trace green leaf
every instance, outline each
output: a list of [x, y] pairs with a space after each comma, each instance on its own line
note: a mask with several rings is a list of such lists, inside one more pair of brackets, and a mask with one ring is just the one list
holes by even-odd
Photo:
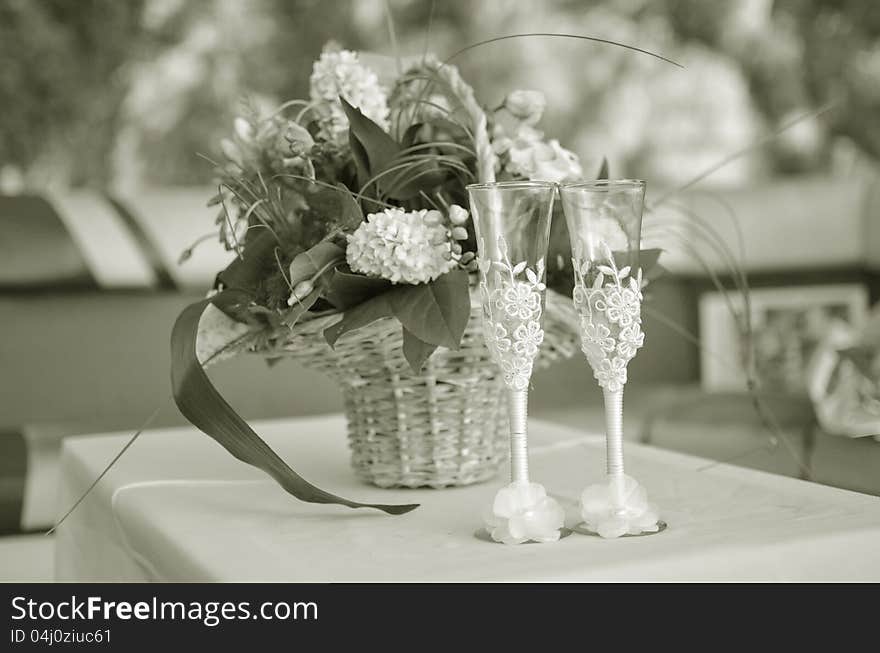
[[251, 309], [253, 306], [249, 295], [244, 292], [224, 292], [215, 296], [214, 306], [220, 310], [229, 317], [237, 321], [260, 327], [265, 326], [265, 324], [255, 317]]
[[283, 314], [282, 322], [291, 329], [303, 314], [311, 308], [320, 297], [322, 290], [317, 288], [300, 301], [294, 303], [288, 311]]
[[419, 373], [428, 357], [437, 349], [436, 345], [426, 343], [414, 335], [404, 327], [402, 330], [403, 336], [403, 343], [402, 347], [404, 356], [415, 374]]
[[355, 140], [366, 156], [369, 175], [374, 175], [387, 168], [392, 161], [396, 158], [400, 150], [398, 143], [380, 127], [340, 96], [340, 101], [349, 121], [350, 129], [350, 139], [353, 151], [356, 147]]
[[653, 268], [658, 265], [658, 262], [663, 250], [659, 248], [652, 248], [648, 249], [644, 249], [640, 250], [640, 266], [642, 269], [644, 275]]
[[404, 327], [423, 342], [453, 349], [458, 349], [470, 315], [470, 300], [467, 271], [456, 269], [427, 284], [400, 287], [388, 293], [388, 301], [394, 314]]
[[389, 301], [389, 293], [384, 293], [362, 303], [346, 311], [340, 321], [326, 328], [323, 333], [326, 340], [331, 347], [335, 346], [336, 341], [344, 334], [372, 323], [381, 318], [394, 316]]
[[[653, 268], [657, 266], [659, 258], [662, 253], [662, 249], [656, 248], [642, 249], [639, 252], [639, 265], [642, 269], [643, 277], [647, 276]], [[614, 254], [615, 263], [619, 269], [624, 267], [630, 265], [630, 256], [628, 251], [615, 251]]]
[[419, 122], [410, 125], [406, 130], [401, 140], [403, 148], [408, 148], [414, 145], [419, 132], [425, 123]]
[[341, 182], [337, 182], [336, 186], [339, 190], [339, 196], [341, 199], [341, 211], [340, 218], [334, 222], [346, 230], [352, 230], [357, 228], [364, 219], [364, 215], [359, 203], [350, 190]]
[[669, 271], [662, 265], [658, 263], [647, 269], [643, 269], [643, 278], [646, 282], [653, 282], [669, 274]]
[[328, 241], [323, 241], [296, 256], [291, 263], [289, 268], [291, 285], [295, 286], [302, 281], [312, 278], [317, 272], [333, 262], [334, 260], [343, 261], [345, 257], [344, 249]]
[[350, 131], [349, 139], [350, 147], [355, 164], [357, 175], [357, 181], [360, 186], [364, 186], [370, 178], [369, 160], [365, 148]]
[[[384, 317], [395, 317], [411, 335], [428, 345], [458, 349], [470, 315], [470, 300], [467, 271], [454, 270], [427, 284], [395, 286], [385, 292], [376, 295], [346, 310], [341, 320], [324, 330], [325, 339], [333, 347], [341, 335], [372, 323]], [[356, 297], [355, 283], [371, 284], [377, 280], [354, 281], [355, 275], [341, 276], [337, 278], [346, 279], [342, 284], [352, 283], [351, 297]], [[410, 343], [410, 350], [415, 352], [415, 343]], [[375, 291], [381, 287], [377, 284], [370, 288]], [[414, 356], [410, 361], [411, 365], [419, 356]]]
[[346, 310], [382, 293], [387, 292], [392, 286], [391, 282], [385, 279], [368, 277], [353, 273], [349, 270], [336, 268], [329, 283], [325, 296], [335, 307], [341, 310]]
[[282, 324], [283, 317], [280, 312], [255, 304], [248, 305], [249, 314], [262, 316], [264, 320], [263, 324], [267, 324], [275, 329]]
[[[344, 98], [339, 97], [350, 123], [350, 144], [358, 171], [359, 181], [362, 185], [371, 178], [393, 167], [400, 162], [401, 146], [379, 126], [347, 102]], [[383, 193], [394, 199], [405, 200], [418, 196], [421, 191], [428, 191], [434, 188], [444, 180], [446, 175], [433, 160], [412, 161], [409, 167], [390, 173], [379, 180], [378, 185]]]
[[666, 270], [658, 263], [663, 250], [658, 248], [652, 248], [650, 249], [644, 249], [640, 250], [639, 263], [644, 279], [654, 279], [664, 274]]
[[225, 302], [229, 297], [220, 297], [237, 291], [225, 291], [213, 298], [200, 301], [185, 308], [176, 320], [171, 337], [171, 375], [174, 400], [183, 415], [194, 425], [216, 441], [235, 457], [264, 471], [289, 493], [302, 501], [313, 503], [345, 505], [352, 508], [371, 507], [393, 514], [403, 514], [416, 508], [418, 504], [396, 505], [358, 503], [334, 495], [318, 488], [301, 477], [277, 455], [265, 441], [259, 437], [214, 388], [196, 356], [196, 342], [199, 320], [206, 307], [218, 297]]
[[262, 281], [273, 274], [277, 267], [273, 253], [275, 248], [278, 244], [273, 234], [267, 229], [262, 229], [249, 239], [242, 251], [241, 257], [237, 257], [217, 276], [225, 288], [241, 290], [252, 294]]

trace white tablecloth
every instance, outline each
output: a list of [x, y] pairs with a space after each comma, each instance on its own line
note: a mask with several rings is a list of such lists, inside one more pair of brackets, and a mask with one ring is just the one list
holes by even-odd
[[[707, 466], [707, 460], [627, 443], [627, 470], [645, 485], [669, 527], [659, 535], [613, 540], [574, 534], [552, 545], [503, 546], [475, 538], [481, 513], [502, 481], [463, 488], [436, 490], [384, 490], [358, 483], [349, 469], [342, 417], [331, 416], [259, 423], [254, 427], [300, 472], [321, 487], [359, 501], [421, 503], [411, 514], [395, 517], [372, 510], [305, 504], [287, 495], [260, 472], [234, 460], [205, 435], [187, 428], [146, 432], [57, 533], [56, 576], [61, 581], [425, 581], [542, 580], [565, 581], [614, 580], [880, 580], [880, 502], [878, 498], [726, 465]], [[532, 474], [565, 504], [569, 526], [577, 522], [576, 499], [582, 487], [602, 477], [603, 439], [541, 422], [531, 421]], [[123, 444], [127, 435], [75, 437], [65, 443], [59, 512], [71, 504]]]

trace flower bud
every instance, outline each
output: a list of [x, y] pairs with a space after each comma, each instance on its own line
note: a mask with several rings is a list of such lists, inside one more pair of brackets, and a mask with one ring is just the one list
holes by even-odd
[[303, 155], [308, 153], [314, 146], [314, 141], [307, 129], [295, 122], [289, 120], [284, 133], [284, 137], [290, 145], [291, 152], [296, 155]]
[[288, 305], [291, 306], [301, 301], [314, 291], [314, 283], [310, 280], [306, 280], [299, 283], [294, 287], [288, 300]]
[[469, 252], [464, 253], [461, 258], [461, 262], [462, 264], [466, 264], [470, 262], [475, 259], [475, 255], [474, 252]]
[[463, 227], [458, 227], [452, 228], [452, 238], [455, 240], [465, 240], [468, 238], [468, 234], [467, 230]]
[[467, 222], [469, 215], [468, 211], [462, 207], [456, 204], [452, 204], [449, 208], [449, 218], [453, 225], [462, 225]]
[[536, 124], [541, 118], [546, 106], [546, 100], [544, 94], [538, 91], [528, 90], [515, 90], [509, 94], [505, 101], [505, 107], [515, 118], [529, 124]]

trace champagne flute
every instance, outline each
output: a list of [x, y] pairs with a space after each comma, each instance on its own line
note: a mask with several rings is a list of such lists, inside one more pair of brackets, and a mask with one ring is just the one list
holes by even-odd
[[608, 538], [657, 532], [661, 529], [656, 510], [648, 503], [646, 491], [637, 481], [624, 473], [623, 440], [623, 393], [627, 378], [627, 365], [643, 344], [645, 336], [641, 325], [642, 271], [639, 265], [641, 226], [646, 182], [638, 180], [598, 180], [561, 185], [560, 193], [572, 248], [574, 275], [573, 302], [579, 317], [583, 351], [603, 392], [606, 424], [606, 483], [588, 487], [581, 495], [581, 513], [586, 530]]
[[564, 520], [564, 511], [539, 483], [530, 482], [528, 470], [527, 415], [528, 391], [534, 361], [544, 337], [543, 322], [545, 291], [545, 259], [549, 242], [550, 220], [556, 189], [556, 184], [544, 182], [499, 182], [467, 186], [477, 239], [484, 339], [494, 361], [500, 369], [506, 387], [510, 428], [510, 484], [498, 491], [493, 504], [483, 519], [493, 540], [510, 544], [529, 542], [551, 542], [559, 539]]

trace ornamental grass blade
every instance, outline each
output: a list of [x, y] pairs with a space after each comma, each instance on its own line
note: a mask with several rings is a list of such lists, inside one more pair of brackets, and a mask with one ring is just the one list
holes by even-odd
[[358, 503], [342, 498], [315, 487], [292, 470], [248, 425], [230, 406], [213, 386], [196, 356], [196, 343], [199, 320], [206, 307], [225, 292], [216, 296], [190, 305], [179, 316], [174, 326], [171, 339], [172, 361], [171, 374], [174, 400], [182, 414], [194, 425], [216, 441], [236, 458], [262, 470], [274, 479], [287, 492], [305, 502], [324, 504], [338, 504], [353, 508], [375, 508], [390, 514], [403, 514], [416, 508], [419, 504], [395, 505]]

